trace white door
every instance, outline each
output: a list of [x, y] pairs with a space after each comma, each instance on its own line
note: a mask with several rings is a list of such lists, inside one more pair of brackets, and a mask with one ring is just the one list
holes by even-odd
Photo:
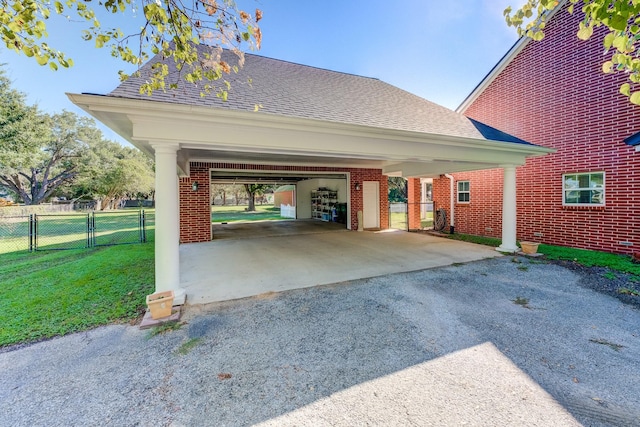
[[380, 228], [380, 196], [379, 181], [363, 181], [363, 228]]

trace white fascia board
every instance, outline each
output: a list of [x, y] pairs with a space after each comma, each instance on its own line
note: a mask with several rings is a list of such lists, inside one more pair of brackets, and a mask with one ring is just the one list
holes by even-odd
[[[507, 52], [463, 101], [456, 109], [455, 111], [459, 113], [464, 114], [467, 109], [485, 90], [532, 40], [528, 37], [521, 37]], [[563, 6], [566, 2], [566, 0], [561, 0], [557, 6], [550, 12], [548, 12], [545, 18], [545, 22], [549, 22], [553, 17]]]
[[262, 151], [283, 154], [315, 155], [322, 153], [328, 157], [336, 156], [400, 161], [409, 159], [428, 162], [436, 152], [439, 158], [482, 162], [486, 159], [507, 163], [521, 163], [516, 158], [544, 155], [555, 150], [533, 145], [388, 129], [283, 116], [265, 113], [231, 110], [207, 107], [91, 95], [67, 94], [72, 101], [105, 123], [117, 125], [125, 138], [137, 147], [151, 152], [150, 143], [158, 144], [179, 142], [181, 146], [195, 149], [258, 152]]

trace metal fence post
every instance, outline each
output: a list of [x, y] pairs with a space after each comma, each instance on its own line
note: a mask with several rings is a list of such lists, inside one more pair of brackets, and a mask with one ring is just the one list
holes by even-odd
[[145, 211], [141, 209], [140, 214], [140, 232], [141, 242], [144, 243], [146, 242], [146, 222]]
[[405, 216], [406, 230], [404, 231], [409, 231], [410, 228], [409, 223], [409, 202], [405, 203]]
[[34, 246], [34, 251], [37, 251], [38, 249], [38, 216], [37, 214], [33, 214], [34, 218], [33, 226]]
[[31, 252], [35, 251], [34, 238], [35, 240], [35, 218], [34, 214], [30, 214], [28, 218], [29, 224], [28, 230], [29, 248], [29, 252]]

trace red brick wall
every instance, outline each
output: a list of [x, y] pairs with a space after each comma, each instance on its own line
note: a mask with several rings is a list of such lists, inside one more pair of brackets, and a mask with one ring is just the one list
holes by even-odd
[[408, 211], [408, 230], [421, 230], [421, 198], [422, 188], [420, 178], [408, 178], [407, 183], [408, 203], [407, 207]]
[[[179, 180], [180, 208], [180, 239], [181, 243], [186, 243], [207, 241], [211, 240], [211, 218], [210, 195], [210, 166], [206, 163], [191, 163], [190, 168], [190, 176]], [[198, 181], [199, 187], [197, 192], [192, 191], [192, 182]]]
[[[640, 131], [640, 107], [631, 105], [626, 97], [619, 94], [618, 89], [625, 77], [606, 75], [601, 72], [601, 63], [604, 59], [601, 41], [602, 27], [590, 41], [578, 41], [576, 33], [581, 16], [577, 11], [573, 16], [562, 10], [547, 24], [545, 40], [538, 43], [530, 43], [484, 91], [464, 113], [468, 116], [533, 143], [557, 149], [557, 154], [527, 160], [526, 166], [517, 168], [517, 239], [620, 253], [630, 253], [640, 250], [640, 153], [624, 143], [623, 139]], [[502, 170], [455, 174], [456, 179], [470, 178], [472, 204], [456, 213], [456, 230], [483, 235], [499, 235], [502, 185]], [[568, 173], [605, 171], [607, 205], [603, 208], [562, 207], [562, 175]], [[633, 246], [623, 245], [619, 242], [632, 242]], [[487, 223], [494, 231], [486, 232]], [[440, 208], [444, 201], [436, 199]]]
[[[380, 221], [382, 230], [388, 228], [388, 185], [387, 178], [380, 169], [366, 169], [290, 166], [260, 165], [230, 164], [225, 163], [190, 162], [190, 177], [180, 178], [180, 243], [202, 242], [211, 240], [210, 174], [209, 172], [211, 168], [277, 171], [334, 172], [349, 172], [351, 177], [351, 230], [357, 230], [357, 212], [363, 208], [362, 197], [362, 190], [355, 190], [354, 185], [359, 182], [362, 187], [362, 181], [380, 181]], [[199, 189], [196, 193], [192, 191], [192, 182], [196, 180], [199, 184]]]

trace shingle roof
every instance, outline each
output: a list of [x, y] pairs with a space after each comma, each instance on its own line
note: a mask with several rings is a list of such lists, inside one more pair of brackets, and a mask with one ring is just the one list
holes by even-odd
[[[192, 105], [208, 106], [232, 110], [253, 111], [256, 105], [261, 105], [260, 113], [321, 120], [325, 121], [434, 134], [521, 143], [527, 143], [512, 136], [473, 121], [460, 114], [377, 79], [316, 68], [246, 53], [244, 66], [238, 73], [225, 76], [231, 84], [226, 103], [213, 94], [201, 98], [201, 87], [181, 81], [177, 90], [156, 91], [150, 96], [139, 93], [139, 86], [144, 82], [152, 64], [160, 60], [158, 55], [142, 67], [140, 77], [129, 78], [107, 96]], [[233, 64], [232, 53], [225, 51], [222, 58]], [[166, 62], [174, 72], [173, 60]]]

